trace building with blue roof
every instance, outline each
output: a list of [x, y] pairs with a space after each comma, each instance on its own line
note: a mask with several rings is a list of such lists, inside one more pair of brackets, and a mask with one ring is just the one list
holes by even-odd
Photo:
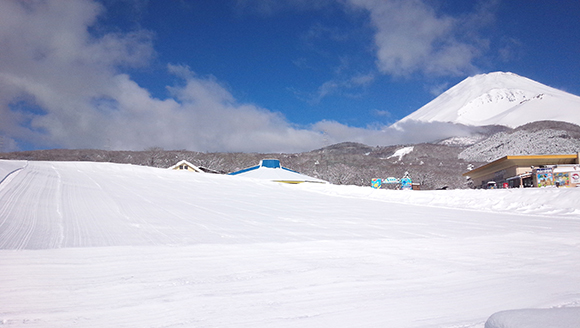
[[262, 159], [258, 165], [246, 168], [229, 174], [229, 175], [240, 176], [251, 178], [270, 180], [276, 182], [296, 184], [299, 183], [328, 183], [328, 182], [320, 179], [311, 177], [281, 166], [279, 159]]

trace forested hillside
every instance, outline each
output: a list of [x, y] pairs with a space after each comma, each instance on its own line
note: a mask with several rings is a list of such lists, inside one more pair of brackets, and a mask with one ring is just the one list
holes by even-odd
[[117, 151], [86, 149], [77, 150], [56, 149], [6, 153], [0, 153], [0, 159], [40, 160], [47, 161], [85, 161], [125, 163], [163, 168], [167, 168], [182, 160], [186, 160], [211, 172], [225, 174], [258, 164], [262, 158], [279, 158], [283, 166], [311, 176], [323, 179], [335, 184], [369, 185], [372, 178], [402, 177], [408, 171], [414, 182], [421, 183], [422, 189], [455, 188], [465, 188], [469, 187], [463, 174], [471, 168], [508, 155], [545, 154], [564, 154], [580, 152], [580, 127], [569, 123], [549, 121], [533, 122], [514, 129], [500, 126], [478, 127], [472, 136], [451, 138], [435, 142], [410, 145], [380, 146], [373, 147], [358, 143], [346, 142], [303, 153], [213, 153], [182, 150], [166, 150], [154, 147], [141, 151]]

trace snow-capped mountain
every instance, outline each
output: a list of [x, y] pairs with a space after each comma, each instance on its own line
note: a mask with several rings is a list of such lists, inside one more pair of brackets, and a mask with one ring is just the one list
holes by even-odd
[[532, 122], [546, 120], [562, 121], [576, 124], [580, 124], [580, 97], [545, 85], [513, 73], [500, 72], [486, 73], [467, 78], [416, 111], [399, 121], [403, 122], [411, 120], [426, 122], [449, 122], [475, 126], [492, 125], [502, 125], [514, 128]]

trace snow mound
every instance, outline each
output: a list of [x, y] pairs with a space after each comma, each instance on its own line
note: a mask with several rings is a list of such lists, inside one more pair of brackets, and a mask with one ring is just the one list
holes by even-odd
[[534, 188], [512, 189], [500, 189], [491, 191], [482, 189], [470, 190], [459, 189], [442, 191], [438, 190], [426, 190], [418, 192], [402, 192], [397, 190], [373, 189], [363, 187], [327, 185], [329, 186], [312, 186], [309, 190], [316, 191], [326, 194], [352, 198], [366, 199], [411, 205], [472, 210], [491, 213], [517, 213], [536, 216], [547, 216], [580, 219], [580, 203], [574, 200], [580, 196], [580, 188]]
[[575, 328], [580, 327], [580, 308], [552, 308], [550, 309], [527, 309], [503, 311], [494, 314], [489, 318], [485, 324], [485, 328], [567, 328]]

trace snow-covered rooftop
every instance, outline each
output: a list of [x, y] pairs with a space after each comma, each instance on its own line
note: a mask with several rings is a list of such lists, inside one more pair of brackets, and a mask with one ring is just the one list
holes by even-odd
[[259, 165], [240, 170], [229, 174], [232, 175], [249, 178], [269, 180], [277, 182], [294, 183], [310, 182], [319, 183], [327, 183], [326, 181], [305, 175], [281, 166], [280, 160], [275, 159], [265, 159], [260, 161]]

